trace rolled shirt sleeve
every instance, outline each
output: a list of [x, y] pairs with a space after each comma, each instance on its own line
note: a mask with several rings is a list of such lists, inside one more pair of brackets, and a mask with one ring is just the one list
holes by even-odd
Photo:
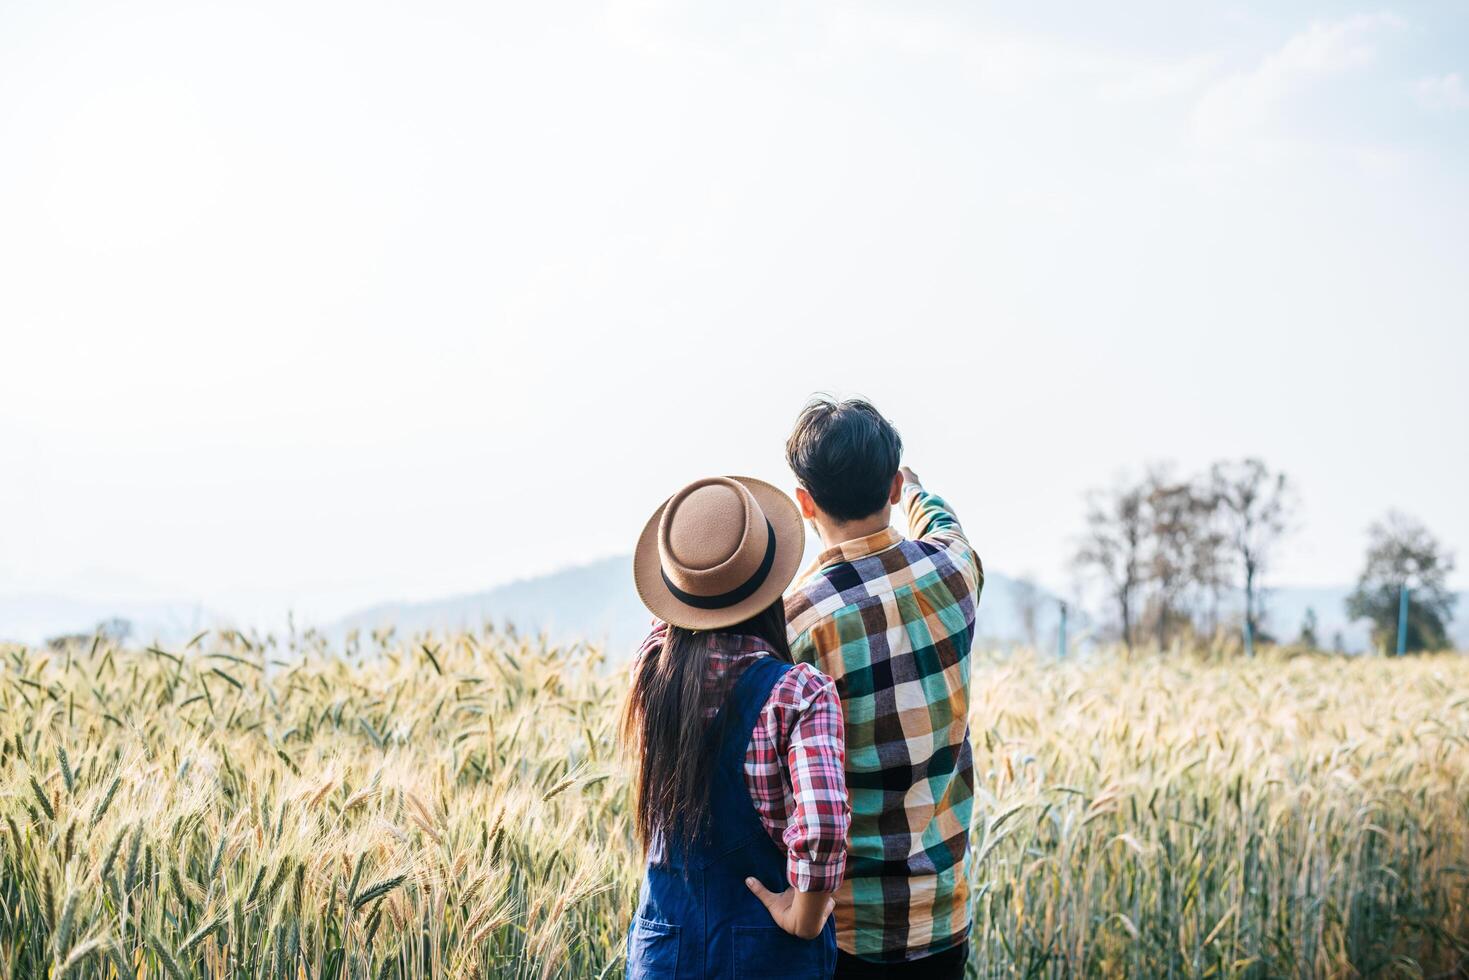
[[808, 665], [799, 665], [790, 672], [791, 690], [780, 692], [781, 698], [771, 706], [785, 735], [783, 750], [789, 776], [790, 812], [781, 837], [787, 851], [787, 876], [792, 886], [801, 891], [833, 891], [840, 885], [845, 871], [847, 834], [850, 818], [845, 779], [845, 750], [841, 707], [834, 681]]

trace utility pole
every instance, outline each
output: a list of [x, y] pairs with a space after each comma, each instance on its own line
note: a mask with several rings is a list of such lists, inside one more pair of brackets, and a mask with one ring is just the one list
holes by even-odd
[[1248, 595], [1247, 597], [1243, 628], [1243, 636], [1245, 652], [1247, 658], [1253, 658], [1254, 654], [1254, 640], [1252, 624], [1252, 620], [1253, 610], [1250, 608], [1251, 604]]
[[1067, 652], [1067, 614], [1068, 608], [1066, 602], [1060, 601], [1059, 607], [1058, 658], [1064, 659]]

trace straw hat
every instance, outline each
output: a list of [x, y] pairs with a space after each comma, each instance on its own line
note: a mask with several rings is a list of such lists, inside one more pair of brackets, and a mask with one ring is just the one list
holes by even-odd
[[803, 555], [805, 536], [799, 509], [784, 492], [760, 480], [743, 477], [713, 477], [696, 481], [681, 489], [655, 511], [640, 535], [633, 562], [636, 586], [643, 603], [657, 618], [686, 629], [711, 630], [732, 626], [761, 611], [779, 598], [796, 574]]

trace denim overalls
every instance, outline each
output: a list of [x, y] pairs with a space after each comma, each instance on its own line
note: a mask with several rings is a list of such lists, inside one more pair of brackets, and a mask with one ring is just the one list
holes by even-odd
[[711, 787], [709, 833], [694, 843], [687, 858], [669, 852], [665, 864], [648, 864], [627, 946], [627, 980], [647, 978], [826, 978], [834, 971], [836, 952], [833, 922], [828, 920], [818, 938], [804, 941], [777, 928], [766, 909], [745, 884], [745, 877], [755, 877], [776, 893], [787, 888], [785, 856], [766, 831], [745, 787], [743, 763], [752, 731], [773, 687], [791, 665], [763, 656], [747, 666], [731, 691], [710, 731], [720, 732]]

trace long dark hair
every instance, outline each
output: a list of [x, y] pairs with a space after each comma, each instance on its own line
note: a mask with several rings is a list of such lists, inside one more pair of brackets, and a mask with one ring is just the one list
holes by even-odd
[[634, 750], [637, 768], [634, 827], [645, 852], [661, 836], [667, 849], [687, 853], [707, 822], [717, 732], [712, 730], [711, 706], [721, 704], [735, 678], [726, 676], [719, 685], [705, 684], [710, 667], [709, 639], [712, 632], [755, 636], [767, 643], [777, 658], [791, 663], [783, 601], [778, 599], [763, 611], [740, 623], [719, 631], [696, 631], [670, 626], [663, 647], [647, 652], [636, 665], [621, 725], [624, 743]]

